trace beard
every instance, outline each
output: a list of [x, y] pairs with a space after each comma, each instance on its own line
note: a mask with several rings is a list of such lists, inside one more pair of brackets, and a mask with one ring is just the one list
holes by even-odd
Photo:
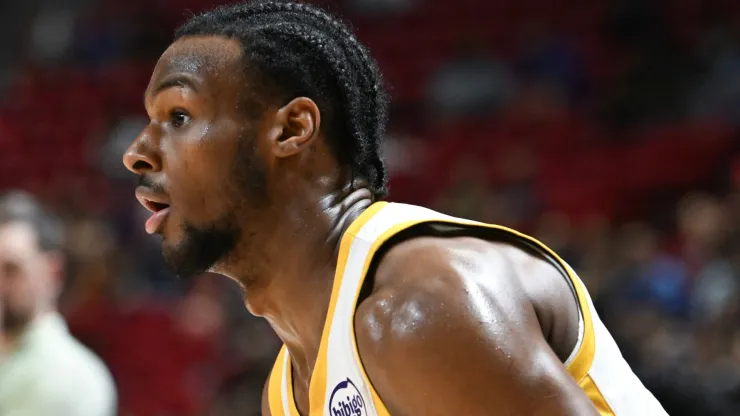
[[0, 317], [2, 331], [9, 334], [13, 334], [18, 333], [25, 329], [31, 320], [32, 313], [26, 313], [18, 311], [14, 311], [6, 307], [0, 313]]
[[199, 228], [186, 222], [183, 226], [183, 240], [176, 245], [171, 247], [163, 245], [163, 256], [168, 266], [181, 278], [188, 279], [205, 272], [234, 251], [240, 231], [238, 227], [234, 226], [227, 227], [214, 225], [208, 228]]
[[188, 279], [212, 269], [216, 264], [228, 261], [244, 237], [242, 222], [244, 218], [255, 218], [249, 213], [259, 209], [265, 209], [268, 203], [265, 168], [257, 153], [255, 140], [240, 138], [238, 148], [231, 169], [231, 177], [224, 189], [224, 195], [233, 197], [223, 215], [207, 226], [197, 226], [187, 221], [183, 223], [183, 239], [175, 246], [163, 246], [163, 256], [168, 266], [181, 278]]

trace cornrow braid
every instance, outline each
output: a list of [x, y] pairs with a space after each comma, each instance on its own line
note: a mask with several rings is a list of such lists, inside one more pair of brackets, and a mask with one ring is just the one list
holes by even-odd
[[386, 197], [388, 189], [387, 172], [381, 156], [381, 141], [385, 133], [388, 114], [388, 97], [377, 65], [364, 46], [356, 39], [349, 26], [318, 7], [307, 4], [275, 0], [261, 0], [220, 7], [190, 18], [175, 34], [176, 40], [186, 36], [222, 36], [238, 40], [243, 47], [246, 67], [262, 77], [261, 81], [285, 103], [299, 96], [306, 96], [316, 102], [328, 127], [326, 135], [338, 161], [351, 167], [354, 178], [366, 179], [377, 199]]

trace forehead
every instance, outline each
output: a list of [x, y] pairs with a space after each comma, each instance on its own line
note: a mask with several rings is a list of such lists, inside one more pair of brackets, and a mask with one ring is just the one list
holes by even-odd
[[20, 258], [28, 256], [39, 251], [38, 239], [36, 234], [31, 225], [24, 222], [12, 222], [0, 225], [0, 257], [18, 257]]
[[194, 79], [199, 83], [210, 89], [217, 88], [240, 80], [243, 70], [241, 72], [243, 52], [238, 41], [224, 37], [214, 36], [195, 36], [193, 37], [185, 37], [174, 42], [161, 56], [154, 70], [147, 93], [156, 87], [158, 83], [175, 74], [183, 74]]

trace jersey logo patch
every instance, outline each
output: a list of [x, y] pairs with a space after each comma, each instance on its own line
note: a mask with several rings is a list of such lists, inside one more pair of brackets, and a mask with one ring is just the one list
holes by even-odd
[[339, 383], [332, 391], [329, 402], [329, 412], [331, 416], [367, 416], [367, 412], [365, 402], [355, 384], [348, 378], [346, 380]]

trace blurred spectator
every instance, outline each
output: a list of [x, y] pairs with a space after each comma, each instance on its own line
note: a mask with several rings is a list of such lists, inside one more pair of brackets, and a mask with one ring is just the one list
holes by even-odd
[[526, 25], [520, 40], [521, 44], [516, 62], [520, 82], [524, 84], [538, 84], [549, 85], [567, 100], [570, 104], [576, 104], [579, 99], [583, 97], [587, 83], [584, 63], [571, 43], [553, 33], [542, 24], [533, 23]]
[[30, 49], [33, 54], [32, 58], [41, 63], [49, 63], [61, 60], [71, 43], [74, 24], [74, 17], [72, 11], [66, 7], [55, 6], [47, 7], [41, 10], [33, 23], [32, 29], [31, 40], [32, 45]]
[[651, 305], [662, 313], [678, 316], [685, 316], [688, 312], [688, 270], [682, 261], [660, 250], [657, 232], [649, 226], [644, 224], [631, 224], [623, 228], [620, 243], [621, 264], [615, 272], [615, 276], [612, 280], [614, 286], [611, 290], [614, 296], [613, 300], [627, 304], [642, 303]]
[[102, 362], [69, 334], [63, 319], [58, 314], [56, 304], [62, 285], [64, 262], [61, 250], [63, 244], [60, 225], [43, 211], [30, 196], [20, 193], [11, 193], [0, 197], [0, 305], [2, 309], [2, 345], [6, 360], [0, 367], [0, 414], [10, 415], [111, 416], [115, 414], [116, 394], [112, 379]]
[[614, 48], [618, 50], [623, 60], [623, 70], [610, 88], [606, 104], [607, 119], [616, 127], [636, 127], [647, 124], [676, 121], [683, 115], [685, 99], [696, 79], [696, 69], [693, 53], [682, 46], [670, 26], [666, 14], [661, 12], [659, 0], [629, 0], [613, 3], [606, 26]]
[[483, 47], [477, 39], [473, 38], [461, 43], [455, 55], [447, 62], [440, 67], [431, 75], [427, 89], [428, 104], [436, 116], [446, 117], [487, 114], [505, 105], [510, 98], [514, 88], [512, 76], [504, 63], [494, 58], [488, 48]]
[[735, 24], [726, 20], [728, 16], [716, 16], [715, 21], [710, 23], [701, 41], [699, 52], [703, 57], [705, 64], [704, 72], [687, 104], [694, 115], [700, 117], [715, 116], [737, 125], [740, 121], [740, 45], [738, 45], [738, 30]]

